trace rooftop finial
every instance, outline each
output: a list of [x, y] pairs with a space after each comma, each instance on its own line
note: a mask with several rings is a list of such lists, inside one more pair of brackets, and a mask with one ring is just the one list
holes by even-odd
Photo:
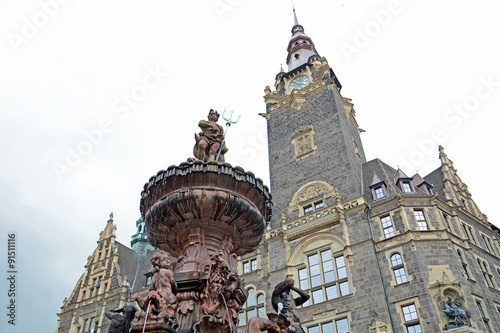
[[292, 3], [293, 8], [294, 20], [294, 26], [299, 25], [295, 10], [295, 8], [293, 2]]

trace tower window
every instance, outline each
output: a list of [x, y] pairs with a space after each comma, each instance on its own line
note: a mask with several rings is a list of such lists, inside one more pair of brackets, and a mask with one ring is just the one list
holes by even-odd
[[299, 59], [300, 55], [298, 54], [296, 54], [294, 55], [295, 59]]
[[303, 207], [304, 215], [307, 215], [324, 208], [324, 202], [322, 201], [318, 201], [311, 204], [309, 204]]

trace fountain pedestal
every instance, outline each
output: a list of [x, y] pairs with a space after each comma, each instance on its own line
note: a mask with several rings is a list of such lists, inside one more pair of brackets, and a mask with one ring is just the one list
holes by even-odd
[[176, 318], [178, 325], [177, 332], [223, 332], [236, 331], [239, 307], [245, 303], [247, 295], [242, 282], [237, 275], [236, 258], [256, 249], [261, 240], [271, 213], [271, 204], [269, 190], [262, 182], [251, 173], [227, 164], [207, 163], [196, 161], [171, 167], [150, 178], [141, 195], [141, 212], [146, 223], [147, 234], [152, 245], [168, 252], [178, 259], [174, 269], [174, 277], [177, 284], [177, 299]]

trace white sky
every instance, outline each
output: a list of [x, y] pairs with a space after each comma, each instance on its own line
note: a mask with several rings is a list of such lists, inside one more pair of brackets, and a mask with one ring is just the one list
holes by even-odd
[[[54, 331], [61, 301], [70, 294], [83, 271], [87, 256], [94, 250], [99, 233], [104, 228], [110, 212], [114, 212], [118, 241], [129, 245], [139, 213], [140, 192], [144, 183], [159, 170], [181, 162], [191, 155], [198, 120], [205, 118], [209, 108], [233, 110], [243, 117], [229, 131], [227, 161], [252, 171], [269, 185], [265, 121], [258, 113], [265, 112], [264, 86], [272, 86], [281, 63], [285, 64], [287, 46], [293, 21], [290, 1], [236, 0], [184, 1], [88, 1], [67, 0], [56, 9], [50, 5], [51, 17], [44, 13], [39, 1], [0, 0], [0, 155], [3, 162], [0, 166], [0, 234], [13, 231], [18, 233], [18, 314], [16, 327], [7, 326], [5, 314], [1, 313], [0, 332]], [[498, 159], [500, 90], [499, 5], [493, 1], [429, 0], [371, 1], [333, 0], [295, 0], [297, 16], [321, 55], [326, 57], [343, 86], [342, 94], [354, 100], [359, 126], [367, 131], [361, 135], [368, 159], [378, 158], [395, 167], [399, 165], [411, 176], [417, 170], [423, 176], [440, 166], [437, 145], [442, 144], [479, 207], [493, 223], [500, 225], [494, 192]], [[88, 153], [58, 176], [53, 163], [67, 164], [68, 152], [80, 148]], [[98, 128], [103, 121], [108, 132], [90, 146], [86, 146], [84, 133]], [[121, 102], [123, 95], [146, 91], [145, 98], [131, 109]], [[169, 72], [158, 84], [147, 77], [150, 71]], [[6, 311], [5, 280], [1, 278], [0, 307]], [[345, 50], [348, 46], [357, 52], [349, 55]], [[145, 79], [150, 91], [140, 88]], [[367, 31], [369, 35], [363, 39], [359, 31]], [[454, 105], [465, 110], [460, 115]], [[434, 130], [442, 133], [433, 138]]]

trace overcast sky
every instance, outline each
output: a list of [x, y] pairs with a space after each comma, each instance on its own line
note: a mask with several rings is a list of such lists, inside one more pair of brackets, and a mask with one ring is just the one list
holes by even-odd
[[[234, 111], [242, 119], [228, 131], [226, 161], [251, 171], [269, 184], [265, 120], [257, 114], [266, 111], [263, 98], [265, 85], [274, 86], [274, 78], [284, 60], [293, 22], [291, 1], [237, 0], [184, 1], [0, 0], [0, 221], [2, 268], [6, 273], [5, 234], [17, 232], [17, 326], [7, 326], [5, 313], [7, 304], [5, 278], [1, 278], [0, 332], [54, 331], [62, 300], [70, 295], [110, 213], [114, 212], [118, 241], [129, 245], [139, 213], [140, 193], [145, 182], [159, 170], [190, 158], [199, 119], [205, 119], [209, 109]], [[400, 166], [410, 176], [417, 171], [423, 176], [439, 167], [438, 145], [442, 144], [479, 207], [495, 225], [500, 225], [495, 188], [498, 161], [500, 88], [499, 6], [495, 1], [365, 0], [294, 0], [298, 18], [321, 56], [325, 56], [343, 86], [342, 95], [353, 99], [364, 146], [368, 160], [378, 158], [395, 167]]]

